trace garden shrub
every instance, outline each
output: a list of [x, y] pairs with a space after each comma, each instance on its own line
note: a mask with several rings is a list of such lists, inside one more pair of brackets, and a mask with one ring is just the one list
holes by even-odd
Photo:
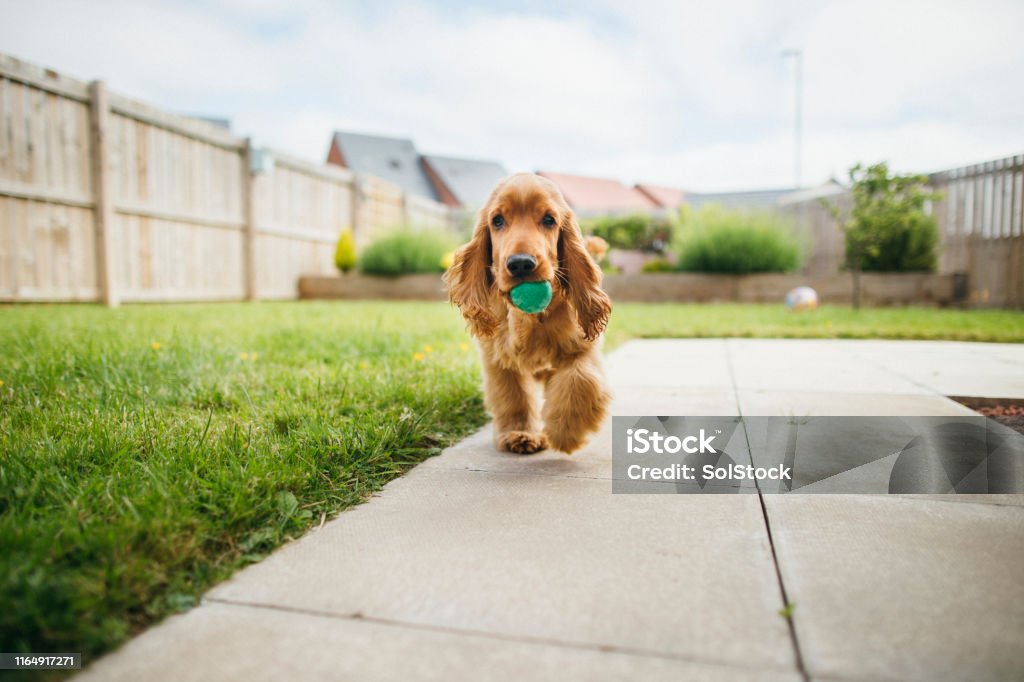
[[642, 266], [641, 271], [645, 273], [657, 273], [672, 272], [677, 269], [675, 265], [663, 258], [655, 258], [648, 261]]
[[640, 213], [626, 215], [597, 217], [586, 220], [582, 226], [585, 232], [605, 239], [611, 248], [644, 250], [661, 252], [674, 238], [677, 226], [675, 217], [670, 215], [652, 215]]
[[729, 211], [717, 206], [707, 206], [686, 216], [682, 229], [684, 234], [679, 248], [679, 269], [685, 271], [738, 274], [793, 271], [799, 268], [802, 258], [801, 244], [784, 220], [776, 214], [768, 212]]
[[443, 272], [442, 261], [443, 256], [454, 248], [453, 239], [445, 233], [426, 231], [401, 230], [378, 239], [365, 248], [359, 260], [360, 271], [366, 274], [386, 276], [397, 276], [409, 274]]
[[355, 242], [351, 230], [345, 230], [340, 236], [338, 240], [334, 257], [335, 266], [343, 273], [347, 273], [355, 267], [357, 259]]
[[927, 176], [890, 174], [887, 164], [881, 163], [867, 167], [857, 164], [849, 172], [852, 188], [852, 209], [845, 220], [840, 220], [838, 207], [830, 207], [845, 233], [845, 265], [848, 270], [858, 271], [935, 271], [937, 264], [938, 233], [935, 218], [925, 212], [925, 203], [935, 198], [926, 188]]

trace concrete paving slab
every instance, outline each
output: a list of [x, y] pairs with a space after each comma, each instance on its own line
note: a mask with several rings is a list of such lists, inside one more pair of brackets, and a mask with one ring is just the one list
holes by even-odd
[[729, 339], [727, 343], [735, 385], [740, 389], [784, 391], [825, 391], [839, 393], [887, 394], [929, 394], [933, 391], [864, 359], [857, 355], [857, 347], [830, 340], [756, 339]]
[[615, 390], [611, 411], [614, 416], [669, 415], [712, 416], [726, 416], [739, 414], [737, 400], [733, 389], [713, 388], [696, 389], [690, 388], [666, 388], [622, 387]]
[[920, 394], [829, 392], [824, 390], [807, 391], [738, 389], [737, 393], [743, 416], [869, 416], [892, 415], [977, 416], [974, 411], [944, 396]]
[[288, 546], [212, 591], [211, 599], [316, 611], [339, 616], [357, 616], [508, 637], [530, 637], [590, 646], [609, 646], [712, 663], [733, 663], [777, 670], [794, 670], [795, 661], [786, 623], [776, 614], [782, 603], [757, 495], [611, 495], [609, 481], [420, 468], [393, 484], [373, 503], [348, 512], [321, 531]]
[[896, 374], [905, 377], [939, 394], [985, 397], [1024, 398], [1024, 355], [1019, 346], [1004, 344], [962, 344], [895, 342], [872, 342], [862, 344], [857, 354]]
[[518, 455], [496, 450], [493, 445], [493, 428], [489, 425], [461, 443], [446, 450], [440, 455], [421, 464], [419, 468], [449, 470], [453, 469], [510, 474], [612, 480], [611, 427], [610, 422], [593, 436], [586, 446], [571, 456], [551, 450], [529, 455]]
[[898, 495], [897, 497], [915, 500], [971, 504], [986, 504], [1000, 506], [1009, 506], [1024, 507], [1024, 494], [940, 494], [908, 495]]
[[310, 614], [213, 603], [173, 618], [84, 671], [76, 680], [119, 682], [201, 682], [216, 681], [275, 682], [285, 679], [309, 681], [358, 680], [363, 682], [480, 680], [502, 682], [509, 680], [694, 680], [698, 682], [743, 682], [756, 679], [771, 682], [798, 682], [798, 674], [744, 667], [725, 667], [676, 659], [520, 640], [514, 640], [360, 620], [330, 618]]
[[1024, 669], [1024, 583], [1021, 579], [1024, 562], [1024, 510], [1013, 507], [945, 503], [880, 496], [790, 496], [765, 496], [779, 564], [789, 599], [796, 604], [795, 625], [805, 666], [812, 676], [848, 678], [934, 680], [1016, 680]]
[[610, 382], [618, 389], [629, 387], [704, 389], [730, 389], [732, 384], [726, 347], [724, 339], [687, 339], [681, 343], [679, 339], [642, 339], [628, 342], [614, 352], [608, 364], [607, 371]]

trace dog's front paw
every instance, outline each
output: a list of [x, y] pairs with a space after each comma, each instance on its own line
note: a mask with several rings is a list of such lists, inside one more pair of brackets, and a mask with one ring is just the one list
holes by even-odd
[[501, 434], [497, 440], [497, 445], [499, 449], [519, 454], [531, 454], [539, 452], [547, 448], [548, 444], [546, 437], [542, 434], [538, 434], [521, 431], [512, 431]]

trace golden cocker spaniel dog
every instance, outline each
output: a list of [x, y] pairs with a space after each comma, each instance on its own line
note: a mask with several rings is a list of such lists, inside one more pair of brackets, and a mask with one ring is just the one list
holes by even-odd
[[[450, 300], [459, 308], [480, 347], [484, 376], [485, 402], [493, 418], [496, 448], [525, 455], [550, 447], [569, 454], [579, 449], [604, 420], [610, 400], [601, 364], [600, 339], [611, 311], [611, 301], [601, 288], [601, 271], [587, 250], [575, 216], [555, 185], [541, 176], [525, 173], [511, 176], [497, 185], [480, 213], [471, 240], [457, 251], [446, 275]], [[526, 314], [512, 304], [509, 291], [519, 283], [546, 281], [552, 285], [552, 301], [542, 313]], [[543, 409], [538, 393], [543, 386]]]

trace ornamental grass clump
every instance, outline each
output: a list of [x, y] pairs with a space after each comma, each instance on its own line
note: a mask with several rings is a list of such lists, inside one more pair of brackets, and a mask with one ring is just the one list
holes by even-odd
[[801, 244], [785, 221], [778, 215], [768, 212], [730, 211], [717, 206], [707, 206], [685, 217], [679, 247], [679, 269], [684, 271], [735, 274], [796, 271], [800, 266], [802, 259]]
[[445, 254], [451, 251], [455, 245], [448, 235], [440, 232], [426, 231], [401, 230], [378, 239], [365, 248], [359, 260], [359, 270], [365, 274], [394, 277], [411, 274], [443, 272], [442, 261]]

